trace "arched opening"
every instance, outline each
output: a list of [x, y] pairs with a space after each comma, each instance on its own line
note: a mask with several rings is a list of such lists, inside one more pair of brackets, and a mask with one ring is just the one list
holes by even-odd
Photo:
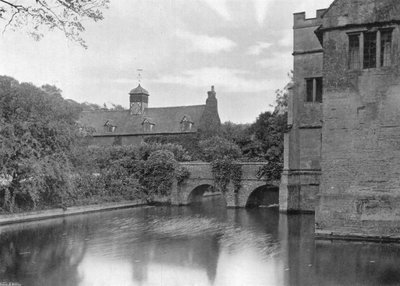
[[270, 185], [265, 185], [255, 189], [250, 195], [248, 198], [246, 205], [247, 208], [263, 207], [266, 208], [279, 208], [279, 187]]
[[212, 197], [222, 195], [219, 193], [217, 193], [212, 185], [204, 184], [202, 185], [200, 185], [193, 189], [188, 198], [188, 202], [189, 204], [193, 203], [197, 203], [202, 202], [205, 197]]

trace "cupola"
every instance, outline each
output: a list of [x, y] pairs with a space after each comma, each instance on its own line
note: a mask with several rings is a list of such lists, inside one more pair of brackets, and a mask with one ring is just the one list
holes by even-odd
[[148, 102], [149, 92], [145, 89], [139, 84], [137, 87], [129, 92], [130, 98], [130, 114], [133, 115], [141, 115], [145, 113], [145, 108], [146, 110], [148, 106]]

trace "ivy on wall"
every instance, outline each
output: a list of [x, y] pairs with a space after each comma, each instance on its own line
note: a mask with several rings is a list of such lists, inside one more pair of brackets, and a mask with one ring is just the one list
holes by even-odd
[[237, 164], [231, 159], [227, 158], [223, 159], [218, 159], [211, 162], [212, 169], [212, 173], [214, 178], [217, 189], [226, 193], [229, 182], [232, 182], [234, 186], [234, 192], [238, 192], [241, 187], [242, 170], [241, 165]]

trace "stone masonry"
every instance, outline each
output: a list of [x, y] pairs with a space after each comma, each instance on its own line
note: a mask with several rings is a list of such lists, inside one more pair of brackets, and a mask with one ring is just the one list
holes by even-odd
[[[400, 2], [391, 0], [335, 1], [323, 18], [323, 22], [317, 33], [324, 43], [324, 102], [323, 106], [324, 120], [322, 135], [322, 177], [320, 199], [316, 214], [316, 232], [318, 236], [348, 236], [365, 238], [400, 239], [400, 60], [399, 55], [400, 33]], [[359, 38], [360, 51], [359, 68], [350, 66], [349, 41], [352, 34]]]
[[[204, 193], [215, 186], [211, 165], [208, 163], [191, 162], [187, 163], [179, 163], [190, 171], [190, 177], [180, 184], [174, 183], [172, 190], [171, 201], [172, 205], [187, 205], [198, 200]], [[248, 162], [250, 163], [238, 163], [242, 168], [241, 188], [236, 192], [232, 183], [229, 183], [225, 194], [225, 198], [227, 203], [227, 207], [246, 207], [248, 201], [251, 194], [259, 188], [266, 186], [276, 186], [278, 182], [266, 182], [262, 177], [261, 179], [257, 178], [258, 169], [265, 163]]]
[[[285, 166], [281, 186], [281, 210], [307, 210], [299, 203], [306, 193], [315, 198], [316, 212], [316, 237], [337, 238], [396, 240], [400, 239], [400, 55], [400, 0], [335, 0], [328, 9], [317, 11], [317, 19], [305, 19], [304, 14], [295, 14], [294, 84], [289, 109], [289, 124], [293, 126], [285, 138]], [[310, 104], [311, 95], [317, 95], [320, 88], [322, 92], [321, 103], [314, 102]], [[317, 175], [321, 167], [321, 177]], [[323, 78], [322, 82], [318, 82], [319, 77]]]
[[[314, 86], [315, 79], [322, 77], [322, 65], [323, 51], [320, 42], [313, 32], [322, 24], [321, 15], [326, 10], [319, 10], [317, 13], [317, 18], [309, 19], [305, 19], [305, 13], [298, 13], [294, 14], [294, 59], [293, 84], [289, 91], [290, 91], [288, 102], [288, 123], [290, 130], [285, 134], [284, 169], [281, 182], [279, 203], [281, 212], [314, 212], [315, 208], [316, 197], [319, 191], [321, 168], [320, 162], [321, 154], [322, 103], [315, 96], [316, 90]], [[313, 84], [311, 95], [314, 97], [307, 99], [307, 78]]]

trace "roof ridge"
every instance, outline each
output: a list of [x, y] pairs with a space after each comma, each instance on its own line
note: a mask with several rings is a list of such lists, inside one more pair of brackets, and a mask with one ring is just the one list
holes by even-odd
[[190, 107], [199, 107], [206, 106], [206, 104], [201, 104], [203, 105], [187, 105], [177, 106], [161, 107], [149, 107], [146, 109], [170, 109], [175, 108]]
[[129, 112], [129, 109], [125, 109], [127, 110], [83, 110], [82, 113], [99, 113], [101, 112], [106, 113], [110, 113], [115, 112], [113, 113], [120, 112]]

